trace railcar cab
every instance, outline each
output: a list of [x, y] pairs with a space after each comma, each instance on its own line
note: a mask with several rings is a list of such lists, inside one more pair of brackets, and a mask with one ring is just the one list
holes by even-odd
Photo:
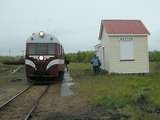
[[55, 57], [63, 57], [64, 55], [64, 51], [62, 46], [58, 40], [54, 37], [50, 35], [47, 34], [46, 36], [44, 32], [40, 32], [38, 35], [34, 33], [33, 34], [30, 38], [31, 39], [27, 40], [26, 49], [26, 57], [29, 56], [39, 56], [39, 59], [44, 59], [43, 55], [44, 56]]
[[26, 60], [25, 58], [26, 74], [27, 78], [30, 82], [30, 80], [35, 78], [42, 79], [50, 77], [57, 77], [62, 73], [64, 72], [64, 66], [65, 68], [64, 61], [64, 51], [62, 46], [58, 40], [57, 39], [57, 38], [49, 34], [45, 34], [44, 32], [40, 32], [37, 34], [32, 34], [32, 36], [28, 38], [26, 45]]

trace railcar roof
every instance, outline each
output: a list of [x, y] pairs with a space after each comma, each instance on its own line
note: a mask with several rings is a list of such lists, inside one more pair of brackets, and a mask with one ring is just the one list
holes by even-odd
[[27, 43], [56, 43], [60, 44], [59, 40], [54, 36], [50, 34], [45, 33], [43, 37], [42, 37], [37, 33], [33, 33], [32, 36], [31, 36], [27, 39]]

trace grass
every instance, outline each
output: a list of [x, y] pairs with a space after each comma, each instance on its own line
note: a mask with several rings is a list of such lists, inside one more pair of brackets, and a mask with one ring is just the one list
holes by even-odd
[[6, 56], [0, 56], [0, 63], [2, 63], [8, 61], [14, 60], [16, 57]]
[[[112, 75], [110, 76], [104, 73], [100, 73], [99, 75], [93, 75], [91, 71], [91, 66], [88, 64], [75, 64], [77, 63], [70, 64], [71, 74], [72, 76], [76, 81], [79, 86], [79, 93], [84, 95], [89, 102], [89, 104], [102, 104], [111, 109], [115, 108], [123, 112], [132, 116], [131, 119], [135, 120], [139, 119], [148, 120], [155, 120], [160, 119], [160, 115], [155, 114], [156, 107], [160, 106], [160, 64], [156, 62], [151, 62], [150, 65], [150, 73], [146, 75]], [[152, 112], [147, 112], [150, 111]]]
[[17, 74], [12, 74], [12, 71], [18, 67], [18, 65], [8, 65], [0, 64], [0, 86], [2, 86], [6, 84], [6, 83], [10, 83], [11, 80], [18, 79], [24, 79], [25, 75], [24, 77], [24, 69], [23, 69], [19, 72], [15, 73]]

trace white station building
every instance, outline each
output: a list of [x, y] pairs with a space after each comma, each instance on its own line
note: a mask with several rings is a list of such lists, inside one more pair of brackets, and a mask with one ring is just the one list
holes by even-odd
[[109, 72], [109, 74], [114, 73], [149, 73], [149, 64], [148, 43], [148, 37], [150, 34], [149, 32], [144, 25], [140, 20], [102, 20], [101, 23], [99, 36], [100, 44], [96, 45], [95, 47], [96, 53], [99, 57], [102, 63], [101, 68]]

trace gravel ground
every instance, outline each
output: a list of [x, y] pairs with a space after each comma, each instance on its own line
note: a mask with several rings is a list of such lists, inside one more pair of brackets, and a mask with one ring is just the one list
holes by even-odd
[[0, 119], [3, 120], [23, 120], [28, 112], [29, 112], [35, 102], [38, 98], [43, 92], [46, 88], [46, 86], [34, 86], [32, 87], [24, 93], [23, 94], [19, 96], [14, 100], [6, 106], [0, 110]]
[[43, 97], [40, 101], [39, 105], [36, 110], [32, 116], [32, 120], [61, 120], [66, 119], [70, 120], [72, 118], [78, 117], [80, 114], [84, 112], [87, 105], [85, 100], [83, 96], [79, 96], [78, 94], [75, 94], [71, 96], [66, 96], [64, 97], [60, 96], [60, 89], [61, 83], [51, 85], [48, 91]]
[[[6, 101], [16, 94], [23, 89], [25, 89], [28, 85], [25, 79], [25, 75], [24, 72], [25, 74], [24, 66], [17, 66], [11, 65], [13, 66], [5, 65], [1, 65], [0, 68], [0, 104], [4, 103]], [[18, 68], [20, 67], [22, 69], [18, 69], [18, 71], [13, 74], [10, 72]]]
[[[103, 113], [104, 110], [102, 106], [94, 107], [93, 107], [89, 105], [87, 100], [88, 98], [82, 94], [79, 93], [79, 82], [72, 79], [75, 84], [72, 89], [74, 94], [70, 96], [61, 96], [61, 90], [62, 92], [61, 86], [63, 85], [59, 82], [56, 82], [52, 85], [50, 87], [47, 92], [42, 98], [37, 108], [33, 114], [31, 118], [33, 120], [98, 120], [98, 118], [101, 118], [102, 114], [97, 114], [99, 113]], [[8, 73], [0, 73], [0, 81], [1, 83], [1, 79], [7, 81], [2, 83], [4, 84], [0, 84], [0, 104], [7, 100], [14, 95], [19, 91], [27, 87], [27, 85], [25, 81], [24, 67], [22, 67], [22, 69], [15, 73], [14, 74], [10, 74], [10, 72], [11, 73], [9, 69]], [[22, 100], [22, 98], [16, 100], [14, 104], [16, 108], [3, 109], [5, 110], [0, 112], [0, 119], [5, 120], [16, 120], [20, 119], [21, 120], [21, 118], [30, 107], [36, 99], [37, 98], [40, 91], [39, 90], [38, 88], [34, 88], [36, 89], [24, 96]], [[108, 114], [110, 113], [106, 112], [107, 114], [103, 115], [105, 116], [109, 116]], [[109, 119], [104, 117], [103, 119]], [[7, 74], [11, 75], [6, 76]]]
[[26, 88], [28, 86], [26, 85], [13, 85], [15, 86], [11, 85], [13, 86], [9, 85], [5, 85], [7, 86], [0, 87], [0, 105], [4, 103], [4, 102], [8, 100], [15, 95], [20, 91]]

